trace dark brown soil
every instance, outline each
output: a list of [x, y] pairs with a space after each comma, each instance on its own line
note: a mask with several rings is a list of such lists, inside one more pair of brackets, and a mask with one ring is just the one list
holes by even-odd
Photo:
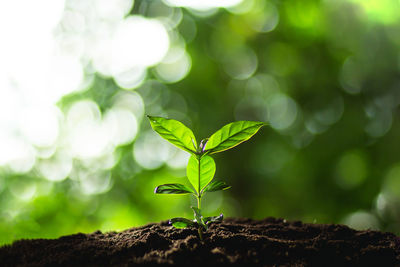
[[176, 229], [164, 222], [157, 224], [151, 224], [117, 233], [115, 232], [103, 233], [99, 231], [89, 234], [78, 234], [66, 236], [52, 240], [39, 239], [33, 240], [21, 240], [0, 248], [0, 266], [58, 266], [62, 265], [89, 266], [173, 265], [188, 266], [246, 266], [250, 265], [255, 266], [400, 266], [400, 238], [391, 233], [384, 233], [376, 231], [357, 231], [342, 225], [305, 224], [298, 221], [294, 222], [287, 222], [282, 219], [267, 218], [263, 220], [237, 219], [227, 219], [222, 222], [211, 225], [203, 242], [199, 241], [196, 229]]

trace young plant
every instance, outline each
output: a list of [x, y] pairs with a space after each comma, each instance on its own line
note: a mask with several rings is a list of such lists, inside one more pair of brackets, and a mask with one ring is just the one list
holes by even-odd
[[198, 144], [192, 131], [180, 122], [175, 120], [152, 116], [148, 116], [152, 127], [159, 135], [179, 148], [191, 154], [188, 163], [186, 173], [189, 181], [193, 188], [178, 183], [158, 185], [154, 191], [157, 194], [193, 194], [197, 199], [197, 207], [191, 207], [194, 212], [194, 220], [190, 220], [185, 218], [174, 218], [170, 220], [170, 224], [177, 228], [197, 227], [200, 239], [203, 240], [203, 231], [207, 231], [209, 223], [222, 221], [223, 215], [208, 217], [203, 217], [201, 210], [201, 200], [205, 193], [228, 189], [231, 187], [222, 181], [212, 181], [216, 170], [216, 166], [213, 159], [210, 155], [230, 149], [251, 138], [266, 123], [251, 121], [239, 121], [228, 124], [223, 127], [208, 138], [201, 140]]

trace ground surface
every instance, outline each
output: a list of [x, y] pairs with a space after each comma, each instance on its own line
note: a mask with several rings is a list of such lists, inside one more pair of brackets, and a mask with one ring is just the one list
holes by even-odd
[[21, 240], [0, 248], [0, 266], [48, 266], [71, 265], [78, 266], [82, 265], [97, 266], [165, 265], [198, 266], [245, 266], [250, 264], [254, 266], [400, 266], [400, 238], [393, 234], [374, 231], [356, 231], [342, 225], [336, 225], [304, 224], [300, 222], [287, 222], [282, 219], [267, 218], [259, 221], [247, 219], [227, 219], [222, 222], [211, 225], [203, 242], [199, 241], [196, 230], [184, 229], [176, 229], [163, 222], [159, 224], [151, 224], [117, 233], [113, 232], [106, 233], [96, 232], [89, 234], [78, 234], [66, 236], [52, 240], [37, 239], [33, 240]]

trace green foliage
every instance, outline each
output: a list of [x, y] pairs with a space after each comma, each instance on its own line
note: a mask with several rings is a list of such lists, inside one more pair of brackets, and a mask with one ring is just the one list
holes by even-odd
[[[194, 222], [196, 222], [197, 223], [199, 227], [203, 228], [205, 230], [209, 229], [208, 228], [203, 219], [203, 217], [201, 213], [201, 209], [196, 207], [191, 207], [194, 213]], [[199, 234], [201, 235], [200, 231]]]
[[180, 148], [192, 154], [188, 162], [186, 175], [194, 190], [184, 185], [175, 183], [159, 185], [153, 191], [157, 194], [192, 194], [197, 197], [198, 207], [192, 207], [194, 214], [194, 220], [192, 221], [185, 218], [174, 218], [170, 220], [170, 224], [177, 228], [181, 228], [197, 226], [200, 239], [203, 239], [203, 230], [208, 230], [208, 223], [222, 221], [223, 215], [204, 218], [201, 211], [201, 199], [206, 192], [211, 192], [225, 190], [231, 187], [224, 182], [220, 181], [212, 181], [216, 171], [216, 165], [214, 159], [207, 154], [217, 153], [234, 147], [252, 137], [266, 123], [249, 121], [240, 121], [231, 123], [223, 127], [215, 133], [208, 139], [202, 140], [197, 148], [195, 138], [192, 131], [180, 122], [175, 120], [159, 117], [148, 116], [153, 129], [162, 137]]
[[185, 218], [179, 217], [171, 219], [170, 220], [170, 224], [174, 226], [176, 228], [184, 228], [197, 226], [196, 222], [193, 221]]
[[152, 127], [156, 132], [160, 134], [163, 138], [180, 148], [188, 152], [195, 154], [196, 149], [196, 140], [194, 135], [192, 131], [180, 122], [175, 120], [167, 119], [159, 117], [148, 116]]
[[209, 138], [205, 147], [205, 151], [211, 154], [221, 152], [230, 149], [251, 138], [265, 123], [261, 122], [245, 121], [238, 121], [226, 125], [216, 132]]
[[179, 184], [175, 183], [173, 184], [166, 184], [160, 185], [155, 188], [154, 192], [158, 194], [186, 194], [195, 193], [192, 189], [182, 184]]
[[214, 176], [216, 169], [215, 162], [212, 157], [208, 156], [204, 156], [200, 158], [197, 156], [191, 156], [188, 162], [187, 169], [187, 176], [190, 182], [195, 189], [197, 193], [201, 193], [202, 189], [210, 183]]
[[216, 191], [225, 190], [230, 188], [232, 187], [228, 185], [224, 182], [220, 181], [214, 181], [210, 183], [203, 189], [203, 192], [212, 192]]
[[[186, 165], [182, 161], [181, 154], [153, 143], [154, 136], [146, 131], [151, 127], [143, 114], [162, 114], [190, 122], [197, 137], [196, 146], [200, 143], [199, 137], [208, 137], [225, 122], [243, 120], [268, 121], [272, 130], [232, 152], [216, 158], [221, 177], [216, 177], [202, 192], [207, 192], [218, 179], [237, 186], [223, 195], [206, 194], [202, 201], [204, 215], [219, 214], [219, 208], [225, 215], [258, 218], [269, 216], [322, 223], [347, 223], [359, 211], [366, 211], [372, 220], [358, 219], [360, 223], [378, 222], [377, 228], [400, 235], [400, 151], [399, 86], [398, 82], [400, 31], [398, 1], [353, 1], [282, 1], [262, 0], [242, 1], [242, 5], [228, 12], [222, 8], [205, 13], [167, 5], [165, 1], [136, 0], [132, 11], [120, 20], [130, 19], [132, 14], [175, 22], [169, 26], [171, 49], [166, 61], [147, 70], [146, 79], [132, 90], [120, 89], [116, 78], [98, 72], [94, 64], [84, 64], [82, 89], [66, 96], [57, 103], [60, 127], [56, 143], [49, 147], [26, 146], [26, 142], [36, 136], [26, 135], [25, 128], [44, 129], [28, 120], [21, 133], [12, 127], [0, 132], [6, 136], [14, 132], [23, 140], [23, 148], [2, 142], [0, 174], [0, 245], [22, 238], [53, 238], [78, 232], [114, 231], [161, 220], [173, 214], [177, 217], [192, 217], [187, 203], [194, 194], [171, 194], [167, 197], [148, 194], [155, 186], [170, 183], [184, 184], [195, 192], [189, 181], [182, 181]], [[108, 147], [96, 157], [83, 160], [68, 151], [71, 139], [65, 140], [65, 122], [69, 122], [70, 107], [82, 100], [94, 101], [98, 107], [73, 116], [85, 123], [88, 115], [100, 123], [113, 108], [132, 111], [138, 126], [136, 138], [113, 150]], [[181, 70], [183, 56], [188, 56], [190, 71], [178, 82], [167, 82], [158, 76], [160, 68], [172, 73]], [[4, 112], [0, 116], [16, 117], [26, 107], [7, 105], [8, 99], [2, 96]], [[78, 135], [94, 135], [93, 142], [100, 137], [80, 123]], [[54, 180], [47, 175], [72, 170], [64, 180]], [[24, 169], [32, 163], [31, 153], [37, 156], [30, 172], [14, 173], [11, 169]], [[18, 95], [13, 90], [11, 95], [25, 99], [28, 108], [30, 104], [24, 89]], [[127, 126], [113, 129], [117, 133], [135, 132]], [[122, 77], [135, 79], [137, 71], [131, 70]], [[29, 77], [41, 82], [45, 76], [36, 77], [27, 67]], [[200, 148], [189, 145], [191, 155], [205, 147]], [[5, 163], [6, 157], [13, 161]]]
[[223, 214], [219, 214], [221, 215], [208, 217], [203, 218], [203, 220], [207, 226], [210, 222], [221, 222], [223, 219]]

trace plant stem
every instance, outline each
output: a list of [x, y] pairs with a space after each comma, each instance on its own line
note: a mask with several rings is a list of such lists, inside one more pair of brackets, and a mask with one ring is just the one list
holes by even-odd
[[[200, 184], [201, 178], [201, 156], [198, 156], [198, 192], [197, 199], [198, 209], [201, 210], [201, 182]], [[202, 226], [199, 221], [198, 223], [199, 227], [198, 229], [199, 237], [202, 242], [203, 239], [203, 233]]]
[[197, 196], [197, 205], [198, 203], [197, 208], [200, 209], [201, 209], [201, 196], [199, 196], [201, 195]]
[[203, 241], [203, 234], [201, 226], [199, 226], [198, 231], [200, 241]]
[[[202, 242], [203, 240], [203, 230], [201, 225], [199, 223], [198, 231], [199, 237]], [[201, 195], [199, 194], [197, 198], [198, 209], [200, 210], [201, 208]]]

